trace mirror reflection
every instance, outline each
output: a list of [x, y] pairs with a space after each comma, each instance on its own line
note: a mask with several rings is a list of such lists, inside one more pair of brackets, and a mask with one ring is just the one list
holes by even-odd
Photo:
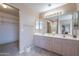
[[57, 32], [57, 19], [51, 19], [53, 20], [48, 20], [47, 23], [47, 33], [51, 33], [56, 34]]
[[60, 28], [60, 33], [63, 34], [71, 34], [72, 36], [72, 14], [67, 14], [59, 16], [59, 20], [60, 24], [59, 23], [60, 27], [59, 30]]
[[[42, 26], [42, 30], [41, 28], [42, 32], [46, 33], [55, 34], [66, 34], [74, 36], [75, 36], [79, 35], [76, 33], [79, 32], [78, 28], [79, 30], [79, 23], [78, 25], [79, 21], [79, 16], [78, 18], [79, 14], [78, 16], [79, 13], [78, 12], [74, 12], [72, 13], [68, 13], [61, 15], [60, 15], [53, 17], [53, 16], [43, 19], [42, 23], [44, 24], [40, 25], [40, 24], [37, 26], [40, 27]], [[39, 20], [38, 24], [39, 22], [40, 22]]]

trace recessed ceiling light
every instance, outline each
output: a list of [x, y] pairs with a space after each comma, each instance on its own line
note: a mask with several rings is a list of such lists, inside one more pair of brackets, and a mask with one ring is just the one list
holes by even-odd
[[7, 5], [3, 4], [2, 3], [3, 8], [7, 8]]

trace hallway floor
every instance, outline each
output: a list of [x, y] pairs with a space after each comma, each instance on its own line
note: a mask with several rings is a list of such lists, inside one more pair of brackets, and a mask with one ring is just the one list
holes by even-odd
[[0, 56], [58, 56], [58, 55], [52, 52], [50, 52], [41, 48], [37, 47], [34, 47], [30, 50], [32, 51], [26, 52], [26, 51], [20, 54], [19, 53], [18, 47], [17, 46], [15, 41], [14, 43], [12, 43], [5, 45], [0, 45]]
[[25, 52], [19, 55], [22, 56], [58, 56], [58, 55], [52, 52], [50, 52], [44, 49], [37, 47], [33, 47], [30, 52]]
[[13, 43], [3, 44], [5, 45], [0, 45], [0, 56], [13, 56], [17, 55], [18, 51], [19, 53], [19, 49], [17, 43], [18, 42], [11, 42]]

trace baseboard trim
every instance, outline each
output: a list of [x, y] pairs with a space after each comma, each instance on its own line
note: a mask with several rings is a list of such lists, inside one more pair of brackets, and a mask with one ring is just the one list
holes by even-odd
[[7, 45], [18, 42], [18, 40], [10, 42], [9, 43], [1, 44], [0, 45]]

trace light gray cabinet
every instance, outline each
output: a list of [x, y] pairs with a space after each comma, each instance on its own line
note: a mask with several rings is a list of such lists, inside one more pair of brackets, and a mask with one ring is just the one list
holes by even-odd
[[50, 38], [50, 50], [59, 54], [61, 54], [62, 50], [62, 41], [60, 39], [54, 38]]
[[44, 43], [40, 40], [42, 39], [43, 41], [43, 37], [39, 36], [41, 37], [37, 36], [34, 36], [34, 44], [35, 46], [42, 47], [42, 43]]
[[44, 42], [44, 48], [48, 50], [50, 50], [50, 41], [48, 37], [44, 37], [44, 38], [45, 39], [40, 41]]
[[79, 41], [77, 41], [77, 54], [79, 57]]
[[79, 41], [78, 40], [64, 39], [51, 37], [41, 36], [36, 35], [34, 41], [35, 43], [34, 44], [39, 47], [46, 49], [50, 51], [55, 52], [61, 55], [68, 56], [75, 56], [79, 55]]
[[34, 36], [34, 45], [35, 45], [42, 48], [50, 50], [50, 40], [48, 40], [49, 38], [48, 37], [40, 36], [41, 37], [37, 36]]
[[46, 37], [42, 37], [42, 39], [40, 39], [40, 47], [46, 49], [47, 45], [48, 45], [47, 40], [47, 38]]
[[60, 39], [54, 38], [54, 47], [53, 51], [57, 53], [61, 54], [62, 50], [62, 40]]
[[49, 44], [48, 42], [49, 46], [49, 50], [52, 51], [54, 50], [54, 41], [52, 37], [48, 37]]
[[77, 50], [76, 41], [74, 40], [67, 39], [63, 39], [62, 42], [62, 47], [63, 55], [69, 56], [73, 56], [76, 55]]

